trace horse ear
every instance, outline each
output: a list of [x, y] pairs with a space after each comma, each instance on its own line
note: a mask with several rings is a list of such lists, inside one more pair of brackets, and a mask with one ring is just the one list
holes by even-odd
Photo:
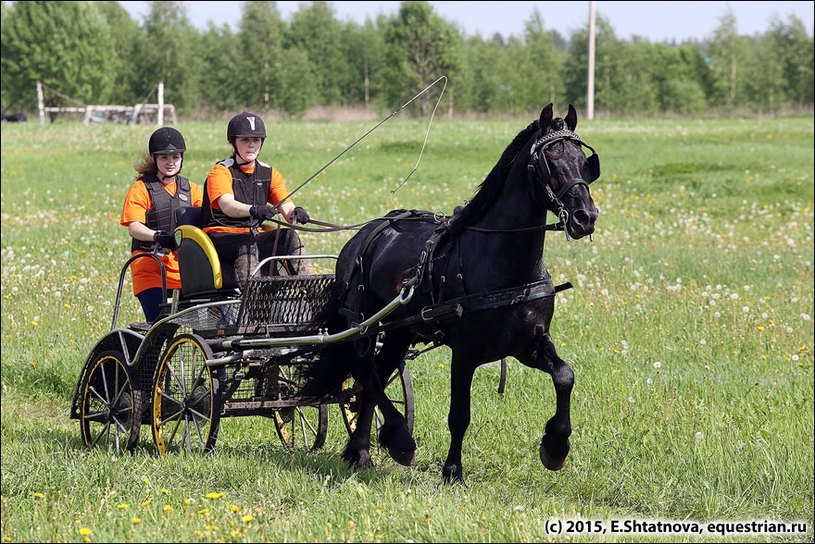
[[566, 124], [570, 131], [574, 132], [577, 124], [577, 114], [575, 109], [570, 103], [568, 113], [565, 119]]
[[548, 105], [544, 107], [541, 113], [539, 121], [539, 125], [542, 130], [545, 130], [549, 125], [553, 117], [553, 104], [549, 103]]

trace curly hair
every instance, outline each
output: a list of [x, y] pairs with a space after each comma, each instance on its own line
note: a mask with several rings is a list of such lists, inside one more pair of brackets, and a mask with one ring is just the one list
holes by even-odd
[[141, 159], [132, 165], [137, 172], [139, 174], [132, 179], [137, 180], [147, 175], [157, 175], [158, 171], [153, 155], [149, 151], [148, 147], [146, 146], [143, 151]]

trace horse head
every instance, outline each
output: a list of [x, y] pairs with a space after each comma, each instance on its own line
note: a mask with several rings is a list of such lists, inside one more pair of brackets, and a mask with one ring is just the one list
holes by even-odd
[[[543, 187], [545, 206], [561, 220], [567, 234], [573, 238], [578, 239], [594, 233], [598, 211], [590, 194], [589, 185], [600, 176], [599, 158], [593, 148], [582, 141], [578, 135], [574, 133], [577, 123], [577, 113], [571, 104], [566, 118], [553, 118], [552, 104], [548, 104], [542, 111], [539, 120], [539, 129], [533, 140], [528, 167], [531, 182]], [[592, 153], [588, 158], [584, 153], [582, 147], [588, 148]]]

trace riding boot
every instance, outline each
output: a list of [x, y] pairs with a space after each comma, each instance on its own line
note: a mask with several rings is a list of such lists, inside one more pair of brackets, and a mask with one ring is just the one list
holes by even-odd
[[[278, 254], [291, 255], [307, 255], [303, 244], [297, 233], [293, 230], [287, 228], [286, 235], [282, 237], [281, 245], [278, 249]], [[314, 275], [315, 273], [313, 266], [310, 259], [293, 259], [287, 263], [291, 269], [291, 275]]]
[[235, 272], [235, 276], [238, 286], [243, 289], [250, 275], [258, 263], [257, 247], [254, 245], [244, 245], [239, 248], [237, 257], [234, 264]]

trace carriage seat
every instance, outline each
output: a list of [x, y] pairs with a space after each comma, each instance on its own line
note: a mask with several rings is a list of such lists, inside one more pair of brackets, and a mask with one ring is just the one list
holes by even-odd
[[175, 213], [176, 224], [175, 237], [181, 284], [181, 294], [184, 299], [207, 297], [234, 296], [237, 292], [238, 286], [233, 269], [229, 266], [222, 267], [213, 243], [207, 234], [202, 230], [204, 225], [203, 207], [186, 207], [177, 209]]

